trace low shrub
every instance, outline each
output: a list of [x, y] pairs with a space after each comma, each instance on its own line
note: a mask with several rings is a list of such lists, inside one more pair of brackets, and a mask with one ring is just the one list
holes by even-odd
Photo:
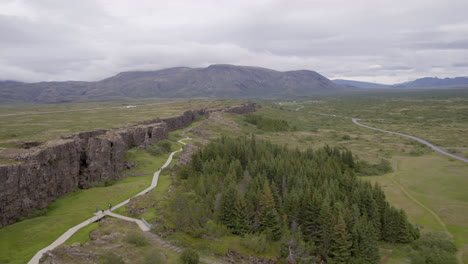
[[414, 250], [410, 256], [411, 263], [416, 264], [430, 264], [435, 263], [454, 264], [458, 263], [458, 262], [455, 256], [457, 249], [455, 245], [448, 236], [444, 233], [439, 232], [437, 233], [429, 233], [425, 234], [411, 244]]
[[273, 132], [286, 131], [296, 131], [298, 127], [294, 127], [290, 128], [289, 124], [286, 120], [267, 118], [269, 117], [264, 117], [260, 115], [252, 114], [247, 114], [245, 117], [245, 121], [256, 126], [257, 126], [258, 129], [265, 131]]
[[148, 244], [148, 242], [145, 236], [140, 232], [134, 231], [130, 231], [126, 236], [126, 240], [128, 243], [133, 244], [137, 246], [144, 246]]
[[205, 228], [204, 229], [205, 233], [206, 233], [211, 236], [216, 237], [218, 238], [223, 236], [228, 235], [231, 233], [228, 229], [227, 227], [212, 220], [209, 220], [206, 224]]
[[172, 145], [170, 141], [168, 140], [163, 140], [152, 144], [147, 147], [146, 150], [148, 152], [152, 155], [154, 156], [158, 156], [171, 151]]
[[342, 138], [342, 140], [351, 140], [351, 137], [348, 135], [343, 135]]
[[393, 171], [393, 169], [390, 162], [389, 161], [385, 159], [381, 159], [380, 163], [375, 164], [371, 164], [365, 161], [360, 161], [357, 167], [357, 171], [359, 175], [365, 176], [378, 175], [382, 175]]
[[166, 263], [163, 253], [158, 250], [151, 250], [151, 251], [147, 253], [144, 257], [142, 264], [161, 264]]
[[247, 234], [243, 239], [242, 237], [241, 243], [244, 247], [253, 251], [256, 253], [262, 253], [266, 251], [269, 245], [266, 234]]
[[183, 251], [180, 257], [180, 259], [183, 264], [198, 264], [199, 262], [199, 256], [197, 252], [195, 250], [188, 248]]
[[102, 257], [102, 263], [105, 264], [125, 264], [124, 260], [119, 256], [112, 252], [106, 252]]

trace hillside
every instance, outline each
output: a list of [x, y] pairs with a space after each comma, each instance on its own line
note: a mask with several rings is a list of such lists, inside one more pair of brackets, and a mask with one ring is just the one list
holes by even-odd
[[426, 78], [421, 78], [413, 81], [395, 85], [395, 86], [402, 87], [414, 88], [431, 87], [439, 87], [460, 86], [468, 86], [468, 77], [443, 78], [443, 79], [435, 77], [424, 77]]
[[331, 80], [336, 84], [343, 85], [349, 85], [360, 88], [388, 88], [392, 86], [390, 85], [381, 84], [377, 83], [365, 82], [349, 80], [339, 79], [333, 79], [335, 80]]
[[351, 80], [337, 79], [331, 80], [336, 84], [342, 87], [347, 87], [351, 88], [351, 86], [357, 88], [373, 89], [374, 88], [420, 88], [443, 87], [451, 87], [458, 86], [463, 87], [468, 86], [468, 77], [443, 78], [431, 77], [426, 77], [424, 78], [416, 79], [416, 80], [398, 84], [388, 85], [376, 83], [357, 81]]
[[96, 82], [78, 82], [74, 81], [60, 82], [18, 83], [12, 82], [0, 83], [0, 103], [13, 103], [20, 102], [43, 103], [72, 102], [80, 101], [154, 97], [165, 98], [209, 97], [230, 98], [259, 97], [289, 97], [310, 95], [320, 92], [338, 91], [339, 87], [323, 76], [313, 71], [303, 70], [282, 72], [264, 68], [243, 66], [225, 65], [212, 65], [205, 68], [194, 68], [180, 67], [154, 71], [123, 72], [109, 78]]

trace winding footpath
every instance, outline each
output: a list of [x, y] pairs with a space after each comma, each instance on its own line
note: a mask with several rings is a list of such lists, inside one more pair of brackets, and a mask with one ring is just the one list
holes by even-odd
[[[37, 252], [34, 256], [27, 264], [38, 264], [40, 259], [45, 252], [52, 250], [59, 246], [69, 239], [75, 233], [82, 228], [92, 223], [97, 221], [105, 216], [110, 216], [114, 217], [128, 221], [135, 222], [142, 230], [146, 232], [150, 230], [150, 227], [140, 220], [116, 214], [111, 212], [129, 203], [130, 199], [147, 193], [156, 187], [158, 183], [159, 176], [162, 170], [170, 165], [175, 154], [183, 150], [181, 147], [179, 150], [172, 152], [164, 165], [159, 170], [154, 173], [151, 185], [150, 186], [134, 196], [124, 201], [113, 207], [109, 210], [104, 211], [104, 213], [100, 212], [94, 214], [94, 216], [75, 226], [69, 229], [56, 240], [53, 243]], [[186, 143], [182, 141], [192, 139], [189, 137], [184, 138], [178, 141], [178, 142], [186, 146]], [[209, 261], [206, 263], [214, 263]], [[181, 250], [177, 248], [179, 251]]]

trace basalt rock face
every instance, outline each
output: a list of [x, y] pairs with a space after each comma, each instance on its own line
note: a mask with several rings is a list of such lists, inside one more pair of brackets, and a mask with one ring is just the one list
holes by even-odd
[[[81, 133], [53, 142], [48, 142], [40, 148], [29, 150], [28, 154], [16, 158], [23, 163], [0, 165], [0, 227], [15, 222], [18, 218], [27, 216], [32, 211], [46, 208], [50, 202], [71, 191], [78, 188], [89, 188], [93, 183], [108, 180], [113, 181], [125, 177], [123, 171], [125, 164], [125, 151], [136, 146], [145, 147], [149, 144], [167, 138], [168, 132], [185, 127], [194, 121], [198, 115], [209, 114], [209, 110], [203, 109], [194, 111], [188, 111], [180, 116], [161, 120], [157, 119], [143, 122], [137, 125], [113, 130], [99, 130]], [[251, 103], [242, 106], [228, 109], [237, 113], [254, 110]]]

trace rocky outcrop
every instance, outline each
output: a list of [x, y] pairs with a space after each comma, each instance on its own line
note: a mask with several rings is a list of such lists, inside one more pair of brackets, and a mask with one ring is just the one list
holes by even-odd
[[[15, 158], [22, 163], [0, 165], [0, 227], [15, 222], [18, 218], [27, 216], [32, 211], [46, 208], [50, 202], [71, 191], [78, 188], [89, 188], [93, 183], [108, 180], [114, 181], [125, 177], [123, 170], [125, 166], [124, 159], [125, 151], [133, 147], [140, 146], [144, 147], [152, 143], [166, 138], [169, 132], [185, 127], [194, 121], [198, 115], [208, 114], [212, 110], [202, 109], [194, 111], [188, 111], [180, 116], [164, 119], [157, 119], [146, 121], [134, 126], [111, 130], [98, 130], [80, 133], [60, 140], [46, 143], [38, 147], [29, 149], [20, 156]], [[255, 110], [251, 103], [243, 106], [220, 110], [233, 111], [240, 113]]]

